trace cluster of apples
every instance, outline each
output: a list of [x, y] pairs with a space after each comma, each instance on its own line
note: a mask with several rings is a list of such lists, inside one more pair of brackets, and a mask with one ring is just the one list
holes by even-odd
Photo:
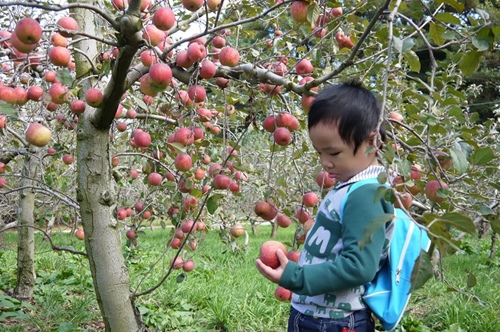
[[[395, 176], [392, 180], [392, 185], [396, 190], [398, 198], [395, 203], [395, 207], [403, 207], [408, 210], [412, 205], [413, 201], [413, 197], [419, 194], [424, 188], [424, 194], [429, 201], [435, 203], [442, 203], [447, 197], [442, 193], [450, 188], [448, 186], [444, 181], [437, 179], [430, 179], [424, 184], [422, 180], [422, 166], [416, 163], [412, 163], [408, 179], [401, 175]], [[440, 171], [439, 168], [444, 171], [448, 170], [453, 166], [452, 159], [447, 152], [441, 151], [433, 151], [434, 156], [437, 161], [436, 166], [436, 171]], [[399, 128], [398, 125], [404, 122], [404, 116], [400, 113], [395, 111], [388, 114], [388, 119], [392, 122], [396, 124], [395, 128]]]
[[290, 144], [292, 140], [292, 133], [299, 128], [300, 124], [296, 117], [292, 114], [288, 112], [284, 111], [280, 113], [275, 115], [273, 114], [266, 117], [262, 124], [264, 129], [268, 132], [273, 134], [274, 141], [279, 145], [284, 146]]
[[[176, 228], [174, 232], [174, 236], [170, 242], [169, 246], [173, 249], [178, 249], [182, 246], [183, 240], [184, 242], [187, 237], [186, 248], [192, 250], [196, 250], [198, 243], [197, 237], [195, 236], [195, 232], [202, 232], [206, 231], [206, 224], [202, 221], [195, 221], [188, 219], [181, 223], [179, 228]], [[173, 269], [182, 269], [186, 272], [191, 272], [194, 268], [194, 262], [192, 257], [185, 259], [180, 256], [175, 257], [177, 258], [172, 258], [170, 263]]]

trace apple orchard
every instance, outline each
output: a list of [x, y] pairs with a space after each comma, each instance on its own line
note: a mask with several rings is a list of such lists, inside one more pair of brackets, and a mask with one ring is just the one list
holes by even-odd
[[[380, 97], [390, 137], [379, 157], [388, 172], [380, 177], [381, 183], [396, 173], [390, 187], [380, 191], [380, 196], [405, 208], [429, 234], [437, 251], [450, 253], [456, 249], [455, 233], [476, 233], [478, 225], [489, 225], [499, 233], [498, 206], [498, 122], [467, 111], [468, 97], [476, 91], [462, 82], [479, 68], [482, 58], [498, 46], [499, 31], [479, 9], [465, 7], [458, 1], [255, 1], [199, 0], [166, 1], [140, 0], [87, 1], [77, 2], [2, 1], [0, 25], [0, 194], [14, 209], [2, 211], [0, 227], [15, 228], [23, 241], [19, 241], [18, 282], [14, 293], [21, 299], [33, 296], [33, 233], [46, 230], [56, 221], [72, 229], [70, 235], [85, 241], [85, 252], [73, 252], [88, 257], [99, 308], [107, 331], [137, 331], [143, 327], [134, 306], [139, 297], [154, 294], [154, 288], [133, 292], [121, 246], [124, 237], [129, 247], [138, 246], [145, 227], [173, 227], [168, 243], [170, 267], [188, 272], [196, 268], [196, 247], [204, 231], [225, 232], [230, 243], [245, 235], [245, 223], [255, 227], [264, 220], [273, 224], [272, 238], [281, 227], [297, 228], [286, 248], [294, 260], [322, 197], [335, 183], [321, 171], [317, 157], [308, 140], [306, 118], [315, 94], [326, 85], [356, 78]], [[277, 299], [289, 299], [285, 289], [276, 289]], [[246, 234], [245, 245], [251, 245]]]

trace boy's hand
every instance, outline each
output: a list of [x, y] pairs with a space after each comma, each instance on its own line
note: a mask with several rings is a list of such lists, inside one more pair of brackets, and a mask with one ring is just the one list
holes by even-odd
[[278, 283], [288, 262], [288, 259], [285, 254], [281, 249], [277, 249], [276, 254], [280, 262], [280, 266], [274, 269], [266, 265], [258, 258], [256, 260], [256, 266], [259, 272], [265, 277], [274, 283]]

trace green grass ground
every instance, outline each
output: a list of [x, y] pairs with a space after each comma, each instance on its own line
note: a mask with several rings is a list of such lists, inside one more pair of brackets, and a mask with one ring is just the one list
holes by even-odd
[[[273, 296], [276, 286], [259, 275], [254, 264], [260, 244], [269, 239], [271, 228], [267, 226], [259, 226], [257, 235], [250, 235], [247, 249], [243, 249], [244, 238], [237, 239], [234, 246], [227, 242], [226, 234], [215, 231], [208, 232], [205, 241], [200, 241], [197, 250], [186, 252], [186, 258], [193, 256], [196, 269], [186, 274], [176, 270], [154, 293], [139, 298], [137, 304], [146, 325], [153, 331], [229, 331], [233, 332], [270, 331], [285, 331], [289, 304], [277, 301]], [[468, 253], [445, 258], [443, 266], [447, 283], [433, 279], [413, 295], [408, 312], [399, 331], [470, 331], [493, 332], [500, 331], [500, 267], [500, 260], [497, 256], [491, 263], [488, 259], [488, 242], [467, 239], [464, 246]], [[47, 242], [37, 237], [36, 260], [37, 282], [33, 302], [26, 304], [17, 302], [5, 294], [0, 296], [0, 324], [2, 331], [95, 331], [102, 330], [99, 311], [93, 293], [92, 282], [85, 258], [65, 253], [57, 253], [50, 250]], [[170, 237], [169, 230], [156, 229], [140, 236], [139, 247], [132, 251], [126, 248], [125, 253], [129, 264], [133, 288], [142, 291], [157, 284], [166, 271], [174, 251], [169, 251], [162, 257]], [[16, 244], [15, 233], [5, 235], [6, 248], [0, 249], [0, 290], [9, 290], [15, 286]], [[58, 234], [54, 240], [83, 248], [83, 242], [74, 240], [69, 234]], [[278, 230], [278, 241], [287, 242], [292, 238], [293, 228]], [[449, 291], [452, 287], [461, 291]]]

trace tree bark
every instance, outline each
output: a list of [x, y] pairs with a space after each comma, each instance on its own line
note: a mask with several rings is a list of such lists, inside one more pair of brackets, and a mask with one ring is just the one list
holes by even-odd
[[34, 189], [30, 188], [36, 185], [35, 180], [38, 169], [40, 165], [40, 158], [35, 154], [26, 154], [21, 176], [21, 187], [27, 187], [20, 192], [18, 216], [18, 246], [17, 269], [17, 282], [14, 291], [14, 296], [21, 300], [30, 300], [33, 295], [33, 290], [35, 285], [34, 250], [35, 246], [34, 231], [34, 217], [35, 195]]
[[[136, 312], [131, 296], [129, 274], [123, 255], [121, 238], [117, 222], [113, 214], [115, 207], [115, 195], [110, 158], [110, 142], [109, 127], [98, 129], [93, 120], [101, 113], [111, 112], [115, 115], [116, 109], [104, 106], [101, 110], [88, 107], [79, 118], [77, 130], [77, 145], [76, 150], [77, 172], [77, 199], [80, 205], [80, 211], [85, 237], [85, 244], [97, 300], [103, 319], [106, 331], [126, 332], [139, 331], [141, 327], [140, 315]], [[96, 41], [85, 38], [74, 45], [83, 52], [74, 52], [77, 77], [81, 78], [92, 75], [92, 67], [88, 59], [95, 60], [99, 54]], [[79, 30], [89, 35], [96, 35], [96, 29], [97, 23], [95, 15], [91, 11], [76, 9], [74, 16], [79, 25]], [[97, 79], [88, 77], [82, 81], [82, 94], [92, 87], [102, 88]]]

